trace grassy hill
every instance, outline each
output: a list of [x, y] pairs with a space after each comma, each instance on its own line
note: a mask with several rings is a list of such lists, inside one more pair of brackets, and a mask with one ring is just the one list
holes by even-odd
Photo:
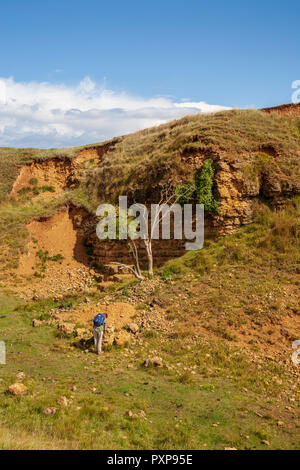
[[[298, 191], [300, 160], [300, 128], [298, 119], [250, 110], [234, 111], [208, 115], [189, 116], [174, 122], [121, 137], [105, 143], [65, 150], [0, 149], [0, 231], [2, 282], [0, 297], [0, 340], [5, 341], [7, 349], [7, 365], [0, 365], [0, 449], [50, 448], [161, 449], [299, 449], [300, 435], [299, 396], [299, 365], [291, 363], [292, 343], [300, 334], [299, 274], [300, 270], [300, 201]], [[223, 236], [209, 237], [203, 249], [169, 261], [155, 272], [154, 277], [140, 282], [134, 279], [120, 280], [101, 289], [94, 280], [93, 288], [38, 300], [22, 298], [22, 285], [15, 274], [21, 254], [32, 241], [26, 225], [32, 218], [54, 214], [71, 203], [92, 213], [100, 201], [113, 201], [123, 192], [142, 203], [158, 196], [156, 189], [166, 180], [175, 185], [193, 179], [206, 158], [211, 158], [216, 168], [215, 188], [222, 213], [211, 220], [221, 227], [227, 224], [230, 203], [238, 211], [243, 200], [251, 207], [251, 220]], [[117, 306], [120, 301], [135, 308], [134, 320], [139, 330], [134, 335], [127, 324], [121, 330], [129, 336], [124, 346], [108, 345], [101, 359], [94, 355], [90, 340], [78, 338], [76, 329], [84, 329], [83, 320], [76, 320], [75, 331], [61, 328], [61, 318], [69, 326], [73, 314], [106, 305]], [[21, 191], [13, 198], [9, 196], [23, 164], [32, 165], [36, 175], [41, 175], [41, 182], [23, 179]], [[45, 185], [43, 163], [54, 159], [65, 162], [69, 178], [55, 183], [62, 175], [60, 163], [47, 170], [50, 183]], [[28, 393], [18, 397], [7, 392], [10, 384], [21, 380], [28, 388]], [[161, 366], [145, 367], [144, 360], [156, 357], [160, 358]], [[55, 265], [58, 261], [44, 259], [43, 263]], [[79, 160], [82, 151], [94, 152]], [[237, 198], [231, 195], [238, 189]]]

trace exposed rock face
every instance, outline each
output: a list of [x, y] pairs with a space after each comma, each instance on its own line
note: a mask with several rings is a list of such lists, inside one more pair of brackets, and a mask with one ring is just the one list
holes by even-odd
[[54, 158], [55, 159], [38, 162], [34, 162], [21, 168], [19, 175], [12, 189], [11, 196], [17, 197], [19, 192], [23, 189], [31, 186], [31, 181], [35, 181], [41, 186], [51, 186], [55, 192], [61, 192], [66, 186], [71, 187], [76, 184], [77, 181], [71, 160]]
[[[132, 258], [126, 241], [101, 241], [98, 239], [95, 230], [87, 237], [87, 243], [92, 247], [94, 255], [99, 265], [103, 265], [117, 261], [132, 265]], [[156, 265], [161, 265], [168, 260], [182, 255], [185, 253], [184, 240], [176, 240], [173, 239], [169, 240], [153, 240], [153, 251]], [[138, 240], [137, 245], [139, 249], [140, 262], [143, 267], [147, 267], [147, 256], [144, 243]]]
[[[206, 217], [206, 233], [210, 235], [223, 235], [234, 232], [242, 225], [251, 223], [253, 215], [253, 201], [258, 197], [263, 197], [270, 200], [275, 207], [279, 207], [283, 205], [287, 197], [300, 193], [300, 181], [296, 175], [285, 173], [273, 158], [273, 154], [276, 154], [276, 150], [272, 148], [263, 148], [261, 153], [246, 155], [235, 158], [220, 154], [212, 150], [210, 157], [214, 160], [215, 174], [214, 182], [215, 184], [215, 192], [218, 199], [220, 213], [212, 217]], [[207, 155], [197, 154], [197, 153], [183, 157], [189, 165], [196, 169], [201, 169]]]
[[[69, 206], [50, 216], [31, 219], [27, 226], [30, 237], [26, 252], [20, 255], [17, 273], [25, 285], [20, 285], [20, 294], [34, 299], [52, 296], [60, 301], [66, 293], [74, 291], [86, 291], [92, 287], [93, 276], [88, 266], [88, 258], [83, 243], [84, 234], [81, 229], [88, 215], [87, 211], [73, 206]], [[35, 319], [33, 326], [40, 326], [39, 320]], [[31, 283], [27, 283], [26, 278], [33, 276]], [[95, 229], [95, 223], [92, 228]]]
[[[213, 161], [215, 170], [214, 181], [214, 190], [218, 199], [219, 213], [214, 215], [205, 214], [205, 237], [223, 235], [234, 232], [242, 225], [250, 223], [253, 217], [253, 201], [259, 197], [267, 198], [275, 207], [281, 207], [289, 196], [300, 193], [300, 178], [291, 171], [286, 171], [277, 164], [278, 149], [270, 147], [263, 147], [261, 153], [246, 154], [235, 157], [230, 157], [226, 154], [222, 154], [219, 149], [212, 148], [208, 154], [193, 152], [181, 156], [184, 163], [196, 171], [201, 169], [205, 160], [210, 157]], [[118, 276], [127, 271], [120, 271], [120, 267], [109, 264], [116, 261], [132, 265], [131, 255], [126, 241], [100, 241], [97, 237], [96, 232], [97, 218], [82, 208], [70, 206], [63, 211], [50, 217], [31, 221], [28, 227], [32, 237], [39, 240], [39, 248], [46, 250], [53, 256], [59, 252], [63, 254], [64, 259], [59, 263], [50, 263], [51, 270], [58, 266], [60, 272], [59, 276], [53, 275], [48, 267], [47, 273], [52, 275], [45, 277], [48, 293], [53, 279], [56, 289], [53, 293], [70, 290], [72, 285], [79, 289], [86, 289], [92, 287], [89, 279], [81, 283], [84, 278], [83, 273], [76, 274], [80, 267], [88, 271], [81, 263], [87, 265], [87, 257], [82, 244], [83, 239], [92, 252], [93, 260], [96, 264], [104, 267], [103, 274], [93, 272], [87, 273], [94, 277], [98, 276], [98, 281], [111, 280], [118, 281]], [[170, 259], [183, 255], [185, 251], [184, 245], [186, 240], [153, 240], [153, 252], [156, 267]], [[32, 274], [36, 258], [37, 245], [30, 241], [28, 252], [21, 257], [20, 262], [19, 273], [28, 275]], [[143, 241], [137, 241], [142, 269], [147, 267], [147, 255]], [[61, 278], [64, 270], [68, 271], [64, 279]], [[39, 286], [39, 294], [43, 293], [43, 288]], [[287, 161], [287, 168], [292, 163]], [[39, 284], [43, 284], [43, 280], [39, 280]], [[61, 232], [66, 235], [61, 238]], [[57, 284], [62, 279], [62, 285]]]
[[[58, 157], [33, 161], [31, 164], [22, 166], [10, 194], [13, 197], [18, 197], [18, 193], [23, 189], [34, 185], [35, 184], [39, 187], [46, 186], [51, 186], [56, 194], [67, 188], [71, 189], [77, 187], [82, 176], [82, 165], [92, 162], [97, 164], [105, 152], [107, 152], [112, 144], [107, 144], [96, 147], [83, 149], [76, 158]], [[34, 179], [36, 183], [32, 183]]]

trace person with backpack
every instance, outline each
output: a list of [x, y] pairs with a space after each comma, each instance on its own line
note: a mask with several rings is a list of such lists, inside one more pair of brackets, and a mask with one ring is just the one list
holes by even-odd
[[93, 322], [94, 326], [93, 330], [94, 336], [94, 341], [95, 353], [99, 355], [102, 353], [102, 345], [103, 337], [106, 331], [107, 325], [107, 314], [98, 313], [94, 318]]

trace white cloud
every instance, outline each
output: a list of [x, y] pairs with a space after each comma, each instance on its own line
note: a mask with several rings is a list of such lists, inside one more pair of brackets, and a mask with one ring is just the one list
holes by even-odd
[[204, 102], [177, 102], [173, 99], [161, 97], [151, 98], [142, 98], [129, 95], [124, 92], [115, 92], [93, 82], [89, 77], [85, 77], [77, 86], [69, 86], [62, 84], [53, 84], [46, 82], [17, 82], [12, 78], [0, 78], [0, 146], [35, 147], [62, 147], [97, 142], [144, 128], [160, 124], [187, 114], [203, 112], [213, 112], [229, 108], [216, 105], [210, 105]]

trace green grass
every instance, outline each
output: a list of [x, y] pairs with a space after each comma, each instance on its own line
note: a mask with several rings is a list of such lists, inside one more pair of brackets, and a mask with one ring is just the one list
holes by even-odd
[[[234, 379], [218, 376], [216, 367], [223, 366], [225, 353], [212, 348], [210, 354], [214, 351], [215, 375], [207, 377], [201, 372], [194, 375], [182, 370], [177, 374], [164, 369], [144, 369], [141, 365], [141, 358], [149, 354], [147, 342], [143, 348], [131, 347], [129, 356], [125, 356], [128, 350], [112, 349], [99, 360], [96, 356], [70, 349], [69, 339], [56, 337], [54, 328], [46, 326], [32, 328], [31, 323], [37, 309], [46, 311], [54, 305], [50, 302], [42, 302], [27, 307], [16, 298], [1, 298], [1, 338], [7, 344], [7, 364], [1, 366], [0, 399], [0, 449], [54, 448], [65, 449], [220, 449], [231, 447], [242, 449], [259, 449], [266, 448], [262, 440], [270, 441], [271, 448], [297, 448], [296, 428], [277, 426], [278, 414], [285, 414], [283, 401], [254, 389], [248, 380], [249, 390], [242, 389]], [[205, 364], [208, 349], [201, 347], [187, 353], [182, 342], [178, 351], [164, 352], [164, 361], [179, 360], [184, 364], [199, 363]], [[21, 397], [14, 397], [6, 393], [8, 385], [14, 382], [17, 371], [24, 371], [26, 375], [24, 382], [29, 388], [29, 394]], [[63, 395], [71, 401], [66, 409], [61, 409], [57, 404], [57, 399]], [[53, 405], [59, 409], [54, 416], [45, 416], [42, 409]], [[128, 410], [138, 414], [142, 409], [146, 414], [146, 419], [127, 417]], [[133, 368], [127, 369], [128, 361]], [[77, 391], [71, 391], [75, 384]]]

